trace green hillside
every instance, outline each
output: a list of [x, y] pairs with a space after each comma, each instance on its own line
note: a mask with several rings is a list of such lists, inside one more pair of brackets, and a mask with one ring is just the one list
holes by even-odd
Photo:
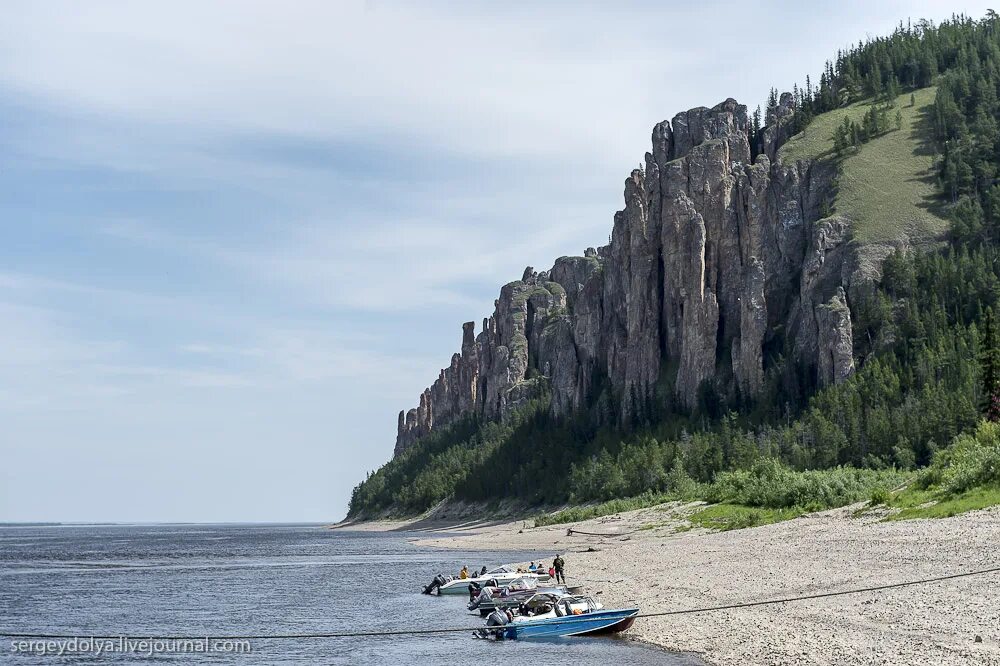
[[802, 159], [827, 159], [839, 162], [839, 185], [834, 202], [834, 211], [851, 219], [854, 238], [861, 244], [888, 243], [904, 238], [916, 243], [940, 236], [947, 228], [947, 221], [933, 212], [938, 196], [936, 181], [932, 118], [937, 87], [928, 87], [913, 91], [913, 105], [909, 91], [896, 98], [893, 113], [898, 109], [902, 122], [901, 127], [869, 141], [858, 150], [849, 149], [843, 157], [834, 151], [834, 133], [847, 117], [858, 123], [872, 105], [870, 101], [859, 102], [818, 115], [803, 131], [788, 141], [778, 153], [783, 161]]

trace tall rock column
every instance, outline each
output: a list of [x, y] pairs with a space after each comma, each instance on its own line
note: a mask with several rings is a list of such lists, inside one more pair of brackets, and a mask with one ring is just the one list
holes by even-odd
[[764, 379], [762, 349], [767, 327], [767, 311], [765, 295], [766, 277], [761, 260], [751, 256], [744, 273], [744, 283], [740, 303], [740, 335], [734, 339], [732, 347], [732, 360], [734, 375], [743, 398], [754, 398], [758, 396], [763, 386]]
[[845, 290], [840, 286], [828, 303], [818, 306], [815, 310], [816, 321], [818, 330], [818, 347], [817, 364], [819, 386], [841, 383], [854, 372], [853, 345], [853, 335], [850, 311], [847, 304]]
[[719, 305], [715, 295], [706, 282], [706, 230], [704, 221], [691, 200], [682, 194], [664, 208], [664, 247], [671, 249], [664, 256], [664, 262], [672, 268], [663, 278], [670, 281], [670, 291], [677, 306], [676, 318], [678, 322], [679, 338], [673, 345], [679, 361], [675, 386], [677, 394], [688, 407], [695, 407], [702, 382], [714, 376], [719, 318]]
[[660, 242], [659, 225], [649, 218], [650, 192], [646, 189], [647, 175], [637, 168], [626, 181], [624, 210], [616, 213], [604, 292], [605, 338], [607, 345], [607, 369], [613, 385], [619, 390], [622, 397], [621, 415], [627, 418], [632, 412], [635, 401], [650, 394], [659, 374], [660, 358], [659, 326], [660, 322]]

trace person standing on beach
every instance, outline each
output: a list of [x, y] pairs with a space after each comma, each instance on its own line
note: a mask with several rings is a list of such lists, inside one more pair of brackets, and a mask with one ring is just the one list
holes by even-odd
[[565, 563], [560, 554], [557, 554], [553, 562], [553, 567], [555, 571], [556, 582], [566, 584], [564, 572]]

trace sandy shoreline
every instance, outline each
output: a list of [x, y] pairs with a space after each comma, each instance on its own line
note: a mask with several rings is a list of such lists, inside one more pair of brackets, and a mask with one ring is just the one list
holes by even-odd
[[[852, 518], [852, 507], [809, 515], [779, 524], [721, 533], [685, 530], [684, 507], [664, 506], [566, 525], [524, 529], [525, 522], [444, 524], [431, 522], [386, 521], [347, 526], [349, 530], [423, 530], [436, 533], [417, 541], [424, 546], [490, 550], [498, 547], [537, 552], [537, 558], [548, 561], [558, 552], [566, 559], [569, 583], [585, 584], [609, 606], [637, 603], [644, 613], [694, 608], [859, 588], [1000, 566], [1000, 507], [944, 519], [882, 522], [876, 517]], [[629, 635], [674, 651], [700, 654], [708, 663], [717, 665], [878, 664], [1000, 665], [1000, 574], [990, 574], [917, 586], [778, 605], [639, 619]], [[610, 536], [567, 535], [568, 528]]]

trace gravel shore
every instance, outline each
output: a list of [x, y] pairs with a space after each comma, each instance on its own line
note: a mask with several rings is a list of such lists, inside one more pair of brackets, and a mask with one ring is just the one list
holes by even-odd
[[[853, 507], [812, 514], [778, 524], [720, 533], [691, 530], [681, 518], [688, 507], [666, 505], [573, 524], [534, 528], [521, 521], [499, 524], [466, 523], [448, 528], [438, 524], [372, 524], [367, 529], [424, 529], [435, 532], [419, 543], [445, 548], [492, 549], [499, 547], [538, 552], [537, 559], [550, 560], [558, 552], [566, 559], [569, 583], [584, 584], [610, 607], [637, 603], [644, 613], [712, 606], [874, 586], [1000, 566], [1000, 507], [944, 519], [884, 522], [877, 516], [853, 517]], [[699, 653], [711, 665], [883, 664], [1000, 664], [1000, 574], [988, 574], [916, 586], [790, 603], [638, 620], [628, 635], [675, 651]], [[609, 536], [567, 535], [567, 528]]]

